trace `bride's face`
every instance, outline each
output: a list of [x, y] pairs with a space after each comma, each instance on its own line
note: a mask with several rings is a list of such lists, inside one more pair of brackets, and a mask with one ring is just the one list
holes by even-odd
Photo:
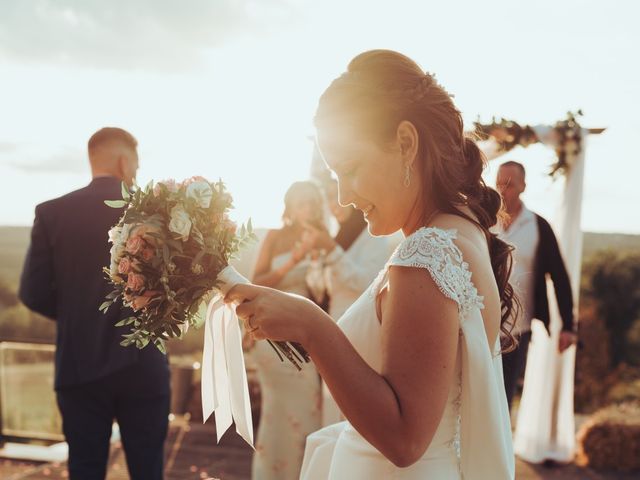
[[404, 187], [405, 168], [399, 145], [394, 142], [384, 149], [373, 142], [358, 137], [344, 128], [340, 132], [332, 131], [330, 135], [318, 134], [318, 145], [329, 168], [334, 171], [338, 179], [339, 189], [339, 203], [344, 206], [351, 205], [363, 212], [372, 235], [388, 235], [400, 230], [407, 222], [415, 200], [415, 189]]

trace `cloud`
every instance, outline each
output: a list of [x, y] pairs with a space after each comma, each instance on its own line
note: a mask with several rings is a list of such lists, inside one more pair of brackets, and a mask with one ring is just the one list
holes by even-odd
[[9, 142], [0, 142], [0, 155], [7, 153], [10, 153], [14, 151], [18, 148], [18, 144]]
[[205, 51], [239, 35], [258, 35], [287, 23], [296, 15], [295, 3], [301, 0], [193, 0], [182, 2], [170, 0], [20, 0], [0, 2], [0, 57], [21, 61], [103, 68], [172, 71], [190, 68], [199, 63]]
[[[80, 174], [89, 172], [88, 161], [86, 157], [86, 153], [82, 150], [67, 147], [58, 149], [52, 152], [45, 152], [40, 148], [26, 144], [6, 144], [0, 143], [0, 164], [8, 166], [25, 173], [61, 173]], [[2, 145], [10, 145], [9, 149], [3, 150]]]

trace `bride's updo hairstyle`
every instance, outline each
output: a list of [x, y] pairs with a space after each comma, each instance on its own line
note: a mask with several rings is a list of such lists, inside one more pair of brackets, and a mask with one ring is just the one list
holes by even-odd
[[[315, 118], [316, 128], [321, 131], [347, 126], [384, 149], [395, 139], [398, 125], [403, 121], [410, 121], [417, 130], [419, 138], [418, 152], [414, 168], [419, 168], [425, 202], [429, 199], [439, 211], [458, 215], [474, 223], [483, 230], [487, 238], [492, 266], [501, 299], [501, 329], [507, 342], [505, 350], [511, 350], [516, 343], [511, 333], [518, 303], [509, 280], [512, 264], [511, 247], [489, 230], [495, 225], [503, 207], [499, 193], [486, 185], [481, 176], [486, 161], [475, 142], [464, 134], [462, 117], [451, 97], [432, 75], [426, 73], [411, 59], [394, 51], [372, 50], [356, 56], [349, 64], [346, 72], [332, 82], [320, 98]], [[467, 206], [477, 218], [471, 217], [461, 210], [460, 206]]]

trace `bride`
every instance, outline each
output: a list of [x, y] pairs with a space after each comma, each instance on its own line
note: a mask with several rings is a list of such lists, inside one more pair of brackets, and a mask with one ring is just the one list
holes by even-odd
[[449, 94], [413, 61], [393, 51], [375, 50], [358, 55], [321, 96], [315, 119], [318, 145], [325, 160], [338, 177], [340, 202], [363, 210], [372, 235], [389, 235], [401, 229], [406, 237], [368, 290], [350, 307], [337, 324], [311, 301], [264, 287], [240, 284], [230, 291], [226, 300], [241, 302], [236, 311], [256, 339], [288, 340], [298, 342], [308, 351], [347, 421], [332, 425], [308, 437], [301, 479], [509, 479], [515, 477], [510, 425], [501, 371], [500, 336], [513, 343], [508, 322], [516, 303], [508, 279], [511, 263], [511, 248], [488, 230], [495, 224], [501, 204], [500, 196], [482, 182], [483, 157], [473, 141], [464, 137], [462, 119]]

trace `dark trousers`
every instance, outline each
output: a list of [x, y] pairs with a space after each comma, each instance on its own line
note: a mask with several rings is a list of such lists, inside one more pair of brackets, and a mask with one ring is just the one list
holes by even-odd
[[511, 352], [502, 355], [503, 369], [503, 375], [508, 405], [511, 411], [512, 400], [517, 391], [518, 381], [523, 374], [526, 368], [526, 364], [529, 345], [531, 338], [531, 331], [520, 334], [518, 346]]
[[57, 390], [57, 399], [63, 422], [63, 431], [69, 447], [68, 467], [71, 480], [101, 480], [105, 479], [113, 420], [118, 422], [129, 473], [131, 480], [159, 480], [163, 479], [164, 443], [168, 428], [168, 418], [170, 403], [169, 380], [167, 375], [166, 386], [156, 384], [153, 389], [138, 386], [145, 383], [133, 365], [92, 383]]

